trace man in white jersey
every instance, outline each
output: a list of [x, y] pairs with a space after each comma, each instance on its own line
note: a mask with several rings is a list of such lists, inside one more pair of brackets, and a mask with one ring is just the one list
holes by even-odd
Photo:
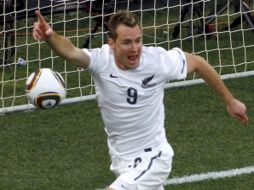
[[34, 40], [45, 40], [47, 43], [57, 54], [78, 67], [88, 68], [92, 74], [95, 84], [98, 97], [98, 103], [105, 126], [105, 130], [108, 136], [108, 146], [112, 162], [110, 168], [118, 178], [106, 189], [111, 190], [163, 190], [163, 184], [167, 178], [171, 170], [171, 164], [173, 155], [173, 151], [166, 138], [164, 126], [164, 119], [165, 115], [163, 102], [164, 90], [164, 84], [168, 81], [186, 78], [187, 73], [196, 72], [217, 92], [224, 102], [228, 112], [231, 116], [237, 118], [244, 124], [248, 123], [245, 104], [234, 98], [215, 70], [200, 56], [189, 54], [177, 48], [170, 50], [166, 50], [159, 47], [144, 47], [142, 43], [142, 30], [135, 15], [126, 11], [121, 11], [113, 15], [109, 22], [109, 36], [108, 43], [99, 48], [93, 49], [80, 49], [76, 47], [67, 39], [53, 31], [39, 11], [35, 11], [39, 21], [34, 24], [33, 34]]

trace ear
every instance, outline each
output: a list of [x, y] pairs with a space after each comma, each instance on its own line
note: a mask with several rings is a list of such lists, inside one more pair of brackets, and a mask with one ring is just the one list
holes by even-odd
[[108, 44], [113, 50], [114, 46], [114, 40], [112, 38], [108, 38], [107, 42], [108, 40]]

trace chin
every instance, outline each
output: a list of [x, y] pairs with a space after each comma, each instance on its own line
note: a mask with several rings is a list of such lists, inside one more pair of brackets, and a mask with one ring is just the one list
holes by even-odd
[[129, 64], [128, 68], [129, 66], [129, 69], [134, 69], [138, 67], [139, 65], [139, 63], [134, 63], [136, 64]]

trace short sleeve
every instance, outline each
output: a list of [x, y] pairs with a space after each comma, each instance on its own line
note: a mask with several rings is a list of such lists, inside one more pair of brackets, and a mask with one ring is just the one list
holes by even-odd
[[93, 73], [100, 73], [106, 66], [109, 61], [109, 57], [111, 53], [111, 51], [108, 45], [104, 45], [100, 48], [88, 49], [83, 49], [84, 52], [88, 55], [90, 59], [90, 63], [88, 67], [88, 70]]
[[173, 48], [173, 49], [168, 51], [165, 53], [164, 54], [162, 60], [163, 58], [162, 64], [163, 62], [163, 68], [168, 80], [180, 80], [186, 78], [187, 74], [187, 65], [186, 58], [184, 53], [181, 49], [177, 48]]
[[96, 64], [96, 59], [94, 58], [98, 57], [98, 49], [97, 51], [94, 49], [91, 50], [87, 49], [81, 49], [89, 56], [90, 60], [90, 63], [88, 67], [88, 70], [91, 72], [95, 72], [96, 70], [96, 66], [95, 62]]

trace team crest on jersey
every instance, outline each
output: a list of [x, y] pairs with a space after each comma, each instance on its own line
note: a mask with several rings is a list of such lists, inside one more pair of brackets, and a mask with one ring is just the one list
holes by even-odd
[[141, 87], [144, 88], [150, 88], [156, 85], [156, 83], [151, 83], [152, 79], [153, 81], [154, 75], [153, 75], [151, 76], [150, 76], [142, 80], [142, 84]]

